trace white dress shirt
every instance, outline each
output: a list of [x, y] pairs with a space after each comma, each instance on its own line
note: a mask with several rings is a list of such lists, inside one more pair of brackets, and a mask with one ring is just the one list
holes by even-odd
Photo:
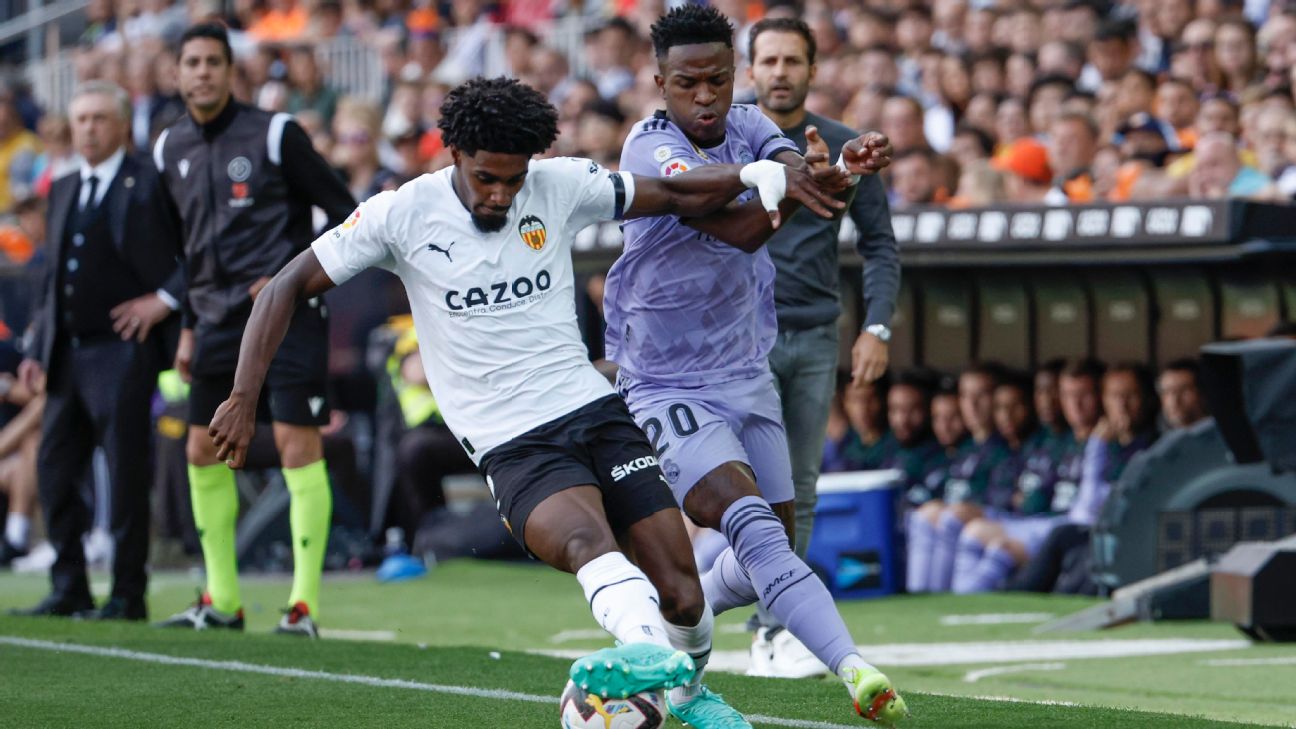
[[87, 161], [82, 161], [80, 170], [81, 188], [79, 194], [79, 209], [85, 209], [90, 202], [88, 198], [90, 193], [88, 179], [93, 176], [97, 179], [93, 206], [97, 206], [102, 200], [109, 186], [120, 169], [125, 156], [125, 150], [123, 146], [104, 161], [92, 167]]

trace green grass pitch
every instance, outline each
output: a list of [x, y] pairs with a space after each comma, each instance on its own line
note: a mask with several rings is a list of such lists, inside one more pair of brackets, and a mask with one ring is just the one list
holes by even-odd
[[[99, 625], [67, 620], [0, 617], [0, 726], [9, 727], [435, 727], [557, 727], [557, 701], [569, 660], [539, 653], [578, 652], [605, 646], [572, 578], [535, 566], [460, 562], [436, 568], [426, 579], [380, 586], [369, 574], [326, 578], [320, 619], [327, 639], [315, 642], [269, 635], [289, 588], [286, 578], [249, 578], [243, 584], [249, 627], [245, 635], [161, 631], [138, 625]], [[1204, 623], [1141, 625], [1094, 633], [1033, 635], [1030, 614], [1064, 614], [1092, 603], [1083, 599], [1006, 595], [967, 597], [906, 597], [841, 604], [858, 643], [896, 655], [895, 646], [941, 654], [974, 642], [987, 657], [976, 662], [907, 661], [882, 667], [896, 681], [915, 715], [903, 727], [988, 728], [1158, 727], [1188, 729], [1251, 725], [1292, 726], [1296, 717], [1296, 646], [1228, 647], [1241, 636], [1229, 626]], [[844, 727], [866, 725], [851, 714], [845, 692], [834, 679], [776, 680], [716, 672], [707, 681], [747, 714], [765, 717], [756, 726]], [[1063, 641], [1074, 648], [1124, 646], [1156, 641], [1209, 641], [1222, 650], [1100, 658], [1036, 657], [1025, 660], [994, 654], [1042, 640]], [[156, 619], [192, 601], [197, 579], [179, 572], [155, 576], [149, 602]], [[44, 577], [0, 575], [0, 610], [34, 603], [46, 590]], [[739, 657], [750, 639], [739, 628], [747, 613], [739, 610], [718, 620], [717, 652]], [[1025, 621], [980, 625], [974, 616], [1011, 615]]]

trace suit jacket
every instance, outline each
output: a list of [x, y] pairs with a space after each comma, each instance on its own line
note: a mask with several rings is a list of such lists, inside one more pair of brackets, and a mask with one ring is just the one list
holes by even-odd
[[[113, 244], [117, 253], [145, 287], [141, 294], [163, 289], [178, 302], [183, 302], [185, 295], [185, 277], [182, 262], [182, 240], [179, 221], [164, 195], [159, 176], [151, 161], [128, 154], [99, 204], [107, 216]], [[70, 213], [79, 202], [80, 170], [56, 180], [52, 183], [47, 214], [46, 264], [39, 290], [38, 306], [33, 318], [31, 356], [48, 369], [60, 322], [57, 315], [58, 270], [64, 258], [65, 229]], [[178, 314], [163, 321], [150, 332], [150, 344], [157, 347], [162, 362], [169, 362], [173, 355], [180, 323]]]

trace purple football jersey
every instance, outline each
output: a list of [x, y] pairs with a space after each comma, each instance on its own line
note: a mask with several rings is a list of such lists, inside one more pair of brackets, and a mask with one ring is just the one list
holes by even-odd
[[[767, 369], [767, 357], [778, 332], [773, 293], [775, 268], [764, 247], [751, 255], [687, 226], [675, 215], [632, 219], [624, 223], [625, 249], [608, 273], [605, 289], [606, 356], [639, 380], [682, 386], [696, 386], [752, 376]], [[743, 164], [772, 157], [784, 150], [798, 151], [795, 146], [755, 105], [734, 104], [727, 116], [725, 140], [715, 147], [697, 148], [662, 111], [636, 124], [623, 147], [620, 169], [641, 176], [671, 176], [708, 163]], [[738, 200], [747, 201], [755, 194], [749, 190]]]

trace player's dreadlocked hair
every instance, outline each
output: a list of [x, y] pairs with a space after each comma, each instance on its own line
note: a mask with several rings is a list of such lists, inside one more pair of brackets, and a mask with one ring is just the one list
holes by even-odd
[[727, 47], [732, 48], [733, 27], [725, 16], [713, 7], [698, 5], [690, 3], [676, 7], [660, 18], [651, 27], [651, 36], [655, 53], [658, 58], [665, 57], [669, 49], [673, 46], [722, 42]]
[[550, 147], [558, 135], [556, 110], [540, 92], [513, 79], [500, 77], [491, 79], [478, 78], [467, 81], [449, 92], [440, 108], [441, 119], [438, 123], [445, 145], [455, 147], [470, 155], [480, 151], [505, 154], [535, 155], [543, 152]]

